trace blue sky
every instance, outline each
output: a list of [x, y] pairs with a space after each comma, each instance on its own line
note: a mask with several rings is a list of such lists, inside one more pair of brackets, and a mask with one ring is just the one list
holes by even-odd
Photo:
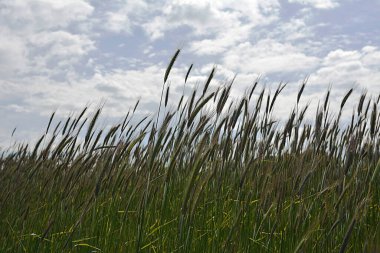
[[[349, 88], [356, 88], [353, 96], [348, 102], [348, 108], [353, 107], [363, 90], [376, 97], [380, 90], [380, 0], [227, 0], [213, 1], [177, 0], [173, 1], [119, 0], [0, 0], [0, 146], [8, 146], [16, 140], [33, 141], [42, 134], [51, 114], [54, 110], [59, 117], [67, 117], [89, 104], [93, 109], [104, 102], [103, 126], [119, 119], [141, 98], [139, 114], [153, 114], [157, 109], [166, 65], [177, 48], [183, 49], [170, 77], [172, 98], [178, 97], [182, 91], [184, 77], [190, 64], [195, 63], [188, 85], [190, 89], [204, 82], [213, 65], [217, 66], [217, 75], [211, 86], [215, 87], [237, 75], [232, 96], [241, 97], [245, 91], [260, 74], [261, 84], [272, 88], [282, 81], [289, 83], [277, 106], [277, 118], [286, 117], [295, 102], [295, 95], [302, 81], [310, 76], [303, 101], [315, 109], [318, 100], [322, 99], [328, 87], [332, 86], [332, 108], [340, 103], [341, 98]], [[11, 139], [11, 133], [16, 126], [15, 134]], [[353, 110], [347, 109], [347, 115]]]

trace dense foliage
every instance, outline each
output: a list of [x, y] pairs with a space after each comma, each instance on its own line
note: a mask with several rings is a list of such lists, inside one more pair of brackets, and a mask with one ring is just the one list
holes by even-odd
[[53, 127], [53, 113], [45, 134], [33, 147], [22, 143], [13, 151], [4, 152], [0, 160], [0, 252], [273, 252], [380, 252], [380, 212], [379, 113], [377, 109], [379, 101], [362, 94], [349, 124], [341, 124], [341, 113], [352, 90], [342, 99], [340, 110], [336, 115], [329, 113], [329, 91], [316, 112], [312, 124], [304, 120], [307, 106], [300, 108], [299, 104], [305, 85], [301, 86], [294, 109], [284, 124], [277, 123], [272, 117], [274, 104], [284, 87], [281, 83], [271, 97], [264, 90], [258, 91], [257, 81], [238, 102], [229, 99], [232, 82], [213, 91], [208, 87], [214, 75], [214, 69], [202, 89], [182, 98], [174, 108], [169, 109], [169, 87], [166, 82], [179, 50], [167, 68], [159, 113], [153, 118], [144, 118], [132, 124], [131, 118], [135, 114], [136, 106], [126, 117], [124, 121], [107, 130], [96, 128], [101, 109], [88, 118], [87, 108], [78, 115], [59, 122]]

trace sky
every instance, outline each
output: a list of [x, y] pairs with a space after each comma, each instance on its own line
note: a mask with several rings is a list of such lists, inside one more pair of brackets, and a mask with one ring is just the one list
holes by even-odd
[[202, 85], [213, 67], [216, 66], [216, 76], [210, 86], [217, 87], [237, 75], [233, 88], [232, 96], [243, 96], [246, 89], [260, 76], [260, 85], [274, 89], [281, 82], [288, 84], [275, 109], [279, 118], [286, 117], [295, 103], [296, 94], [304, 79], [309, 78], [302, 101], [315, 107], [331, 86], [331, 107], [337, 106], [349, 88], [354, 88], [353, 96], [348, 100], [348, 116], [362, 91], [375, 98], [380, 92], [380, 0], [198, 0], [4, 0], [0, 1], [0, 147], [6, 147], [17, 141], [34, 141], [43, 134], [52, 112], [56, 112], [58, 119], [67, 117], [78, 112], [86, 106], [94, 109], [104, 104], [102, 123], [105, 127], [121, 118], [141, 99], [137, 114], [154, 114], [157, 110], [166, 67], [175, 51], [180, 47], [181, 53], [170, 74], [171, 97], [175, 98], [181, 95], [187, 70], [194, 63], [187, 85], [187, 90]]

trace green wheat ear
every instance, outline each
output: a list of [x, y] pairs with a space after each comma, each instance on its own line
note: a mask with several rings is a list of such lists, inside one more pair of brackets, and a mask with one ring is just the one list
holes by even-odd
[[[211, 80], [216, 79], [214, 67], [206, 78], [203, 90], [197, 92], [196, 88], [188, 95], [176, 93], [177, 83], [167, 81], [169, 74], [179, 54], [179, 48], [172, 58], [165, 72], [158, 113], [163, 102], [166, 110], [161, 122], [153, 116], [141, 114], [138, 100], [121, 122], [103, 128], [99, 126], [102, 108], [94, 110], [92, 115], [86, 109], [63, 120], [57, 111], [49, 119], [47, 128], [41, 129], [43, 135], [33, 143], [22, 143], [0, 155], [0, 252], [242, 252], [378, 252], [380, 238], [378, 226], [380, 218], [380, 114], [378, 108], [380, 97], [361, 95], [349, 121], [340, 122], [343, 111], [354, 91], [350, 89], [339, 103], [330, 97], [330, 88], [315, 112], [310, 103], [302, 104], [306, 81], [302, 83], [290, 107], [288, 116], [284, 121], [275, 116], [286, 85], [281, 82], [273, 93], [264, 87], [257, 92], [259, 80], [255, 81], [241, 98], [231, 98], [232, 88], [235, 78], [214, 90], [210, 88]], [[179, 101], [174, 110], [168, 104], [177, 96]], [[186, 73], [185, 82], [190, 82], [191, 65]]]
[[167, 80], [171, 70], [181, 50], [179, 49], [177, 49], [177, 50], [171, 59], [168, 66], [167, 67], [166, 71], [165, 72], [164, 78], [164, 82], [165, 84]]

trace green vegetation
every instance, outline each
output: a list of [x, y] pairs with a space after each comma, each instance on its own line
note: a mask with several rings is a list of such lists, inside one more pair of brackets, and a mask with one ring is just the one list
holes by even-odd
[[[212, 71], [203, 88], [188, 97], [182, 97], [174, 110], [168, 110], [169, 86], [165, 83], [160, 108], [161, 116], [156, 118], [144, 118], [136, 124], [132, 124], [137, 105], [126, 117], [124, 121], [107, 130], [96, 128], [101, 109], [89, 118], [86, 109], [76, 116], [60, 122], [54, 127], [52, 115], [45, 134], [34, 147], [21, 143], [14, 151], [4, 152], [0, 161], [0, 252], [380, 252], [380, 161], [380, 116], [377, 109], [379, 100], [362, 95], [348, 124], [341, 124], [341, 112], [352, 90], [342, 99], [340, 110], [335, 116], [329, 110], [329, 91], [318, 109], [312, 123], [303, 120], [308, 106], [300, 108], [299, 104], [305, 85], [301, 86], [294, 109], [285, 124], [278, 124], [272, 117], [274, 105], [284, 86], [280, 85], [271, 96], [263, 90], [256, 91], [257, 81], [239, 101], [230, 102], [231, 83], [212, 92], [209, 86], [215, 72]], [[166, 81], [179, 51], [173, 58], [165, 74]]]

